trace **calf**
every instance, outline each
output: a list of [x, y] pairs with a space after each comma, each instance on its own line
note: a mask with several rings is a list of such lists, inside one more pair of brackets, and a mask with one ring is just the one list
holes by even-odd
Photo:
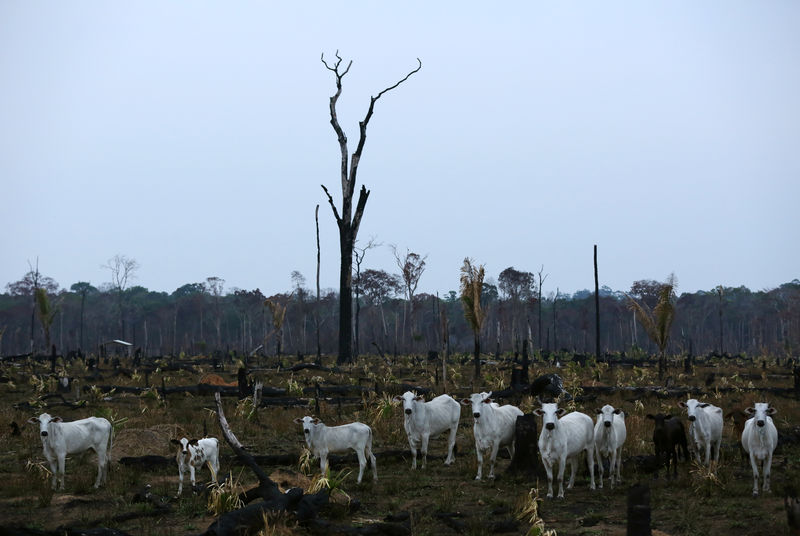
[[372, 429], [367, 425], [359, 422], [355, 422], [339, 426], [328, 427], [318, 419], [308, 416], [301, 418], [295, 418], [294, 423], [302, 425], [306, 444], [313, 454], [320, 458], [322, 475], [326, 474], [328, 467], [328, 454], [345, 451], [351, 449], [355, 451], [359, 461], [359, 472], [357, 482], [361, 483], [364, 470], [366, 466], [366, 457], [369, 457], [373, 471], [373, 480], [377, 482], [377, 473], [376, 460], [372, 452]]
[[514, 438], [515, 426], [517, 417], [524, 414], [520, 409], [511, 405], [500, 406], [490, 398], [491, 392], [473, 393], [470, 398], [461, 400], [462, 405], [471, 406], [474, 419], [473, 431], [474, 435], [478, 468], [475, 480], [481, 480], [482, 476], [483, 456], [485, 452], [489, 451], [490, 467], [488, 478], [494, 479], [494, 467], [499, 447], [506, 446], [511, 457], [513, 458], [515, 446]]
[[750, 462], [753, 470], [754, 481], [753, 496], [758, 496], [758, 465], [762, 463], [763, 479], [763, 492], [770, 492], [770, 478], [772, 457], [778, 441], [778, 434], [771, 415], [776, 414], [776, 409], [771, 407], [766, 403], [755, 403], [754, 407], [746, 408], [745, 413], [752, 418], [747, 420], [741, 437], [741, 443], [745, 451], [749, 453]]
[[566, 463], [570, 462], [571, 472], [568, 489], [573, 487], [579, 457], [585, 451], [591, 479], [590, 489], [595, 489], [594, 470], [594, 436], [592, 420], [589, 416], [579, 412], [573, 412], [565, 415], [565, 409], [557, 407], [557, 403], [543, 403], [541, 409], [534, 410], [534, 414], [542, 417], [543, 424], [538, 443], [540, 453], [548, 478], [548, 498], [553, 498], [553, 464], [559, 462], [558, 477], [558, 483], [559, 487], [558, 498], [564, 498], [563, 479]]
[[190, 440], [183, 438], [179, 440], [175, 439], [171, 439], [171, 443], [179, 446], [176, 458], [179, 471], [179, 487], [176, 496], [180, 496], [182, 492], [184, 475], [187, 469], [189, 470], [191, 483], [193, 490], [196, 482], [195, 477], [195, 470], [200, 468], [207, 463], [211, 472], [213, 482], [217, 482], [217, 478], [219, 469], [219, 441], [215, 438], [210, 438], [194, 439]]
[[449, 466], [454, 460], [453, 453], [460, 416], [460, 404], [451, 397], [445, 394], [439, 396], [426, 403], [423, 397], [407, 390], [402, 396], [395, 396], [394, 400], [403, 403], [404, 413], [404, 425], [412, 455], [412, 470], [417, 468], [417, 450], [420, 449], [422, 454], [422, 468], [425, 468], [427, 455], [429, 438], [449, 430], [448, 449], [448, 454], [444, 463]]
[[46, 412], [37, 417], [29, 418], [28, 423], [39, 425], [44, 456], [48, 460], [52, 473], [52, 489], [64, 489], [65, 459], [68, 454], [78, 454], [90, 449], [94, 450], [98, 459], [98, 471], [95, 485], [96, 489], [103, 483], [107, 476], [107, 467], [112, 444], [112, 427], [109, 421], [103, 418], [91, 417], [71, 422], [63, 422], [60, 417], [52, 417]]
[[679, 406], [686, 409], [690, 426], [689, 434], [694, 444], [697, 462], [701, 464], [701, 449], [705, 449], [705, 465], [710, 465], [711, 459], [711, 449], [714, 448], [714, 461], [718, 463], [723, 427], [723, 413], [721, 409], [708, 403], [702, 403], [694, 399], [690, 399], [685, 402], [680, 402]]
[[[738, 408], [735, 408], [724, 415], [726, 420], [732, 420], [734, 437], [740, 438], [744, 429], [744, 426], [748, 418], [744, 411]], [[749, 457], [739, 441], [737, 443], [740, 454], [741, 466], [745, 465]]]
[[666, 466], [666, 470], [667, 478], [669, 478], [670, 461], [673, 464], [673, 475], [677, 477], [678, 447], [682, 450], [685, 459], [689, 460], [689, 454], [684, 426], [680, 419], [672, 416], [659, 413], [658, 415], [647, 414], [646, 418], [653, 420], [655, 423], [653, 434], [653, 439], [657, 463], [656, 474], [659, 467], [663, 465]]
[[615, 471], [617, 481], [621, 482], [622, 447], [626, 439], [627, 434], [625, 420], [625, 415], [620, 409], [616, 409], [610, 405], [606, 405], [596, 411], [598, 415], [594, 430], [594, 441], [599, 473], [599, 488], [603, 487], [604, 466], [603, 458], [609, 458], [610, 483], [612, 490], [615, 482]]

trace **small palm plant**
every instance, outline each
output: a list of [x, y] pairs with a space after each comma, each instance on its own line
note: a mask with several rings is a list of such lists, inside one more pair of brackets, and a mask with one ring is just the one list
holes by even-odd
[[669, 340], [671, 327], [675, 317], [675, 291], [677, 284], [674, 274], [671, 274], [659, 290], [657, 303], [652, 310], [644, 303], [640, 303], [627, 294], [630, 309], [634, 311], [636, 317], [644, 328], [649, 337], [659, 347], [659, 380], [663, 379], [666, 366], [666, 350]]
[[481, 303], [481, 297], [485, 272], [483, 265], [474, 266], [470, 258], [465, 258], [461, 270], [460, 284], [461, 297], [465, 318], [474, 334], [474, 346], [475, 380], [480, 380], [480, 332], [486, 317], [486, 312]]

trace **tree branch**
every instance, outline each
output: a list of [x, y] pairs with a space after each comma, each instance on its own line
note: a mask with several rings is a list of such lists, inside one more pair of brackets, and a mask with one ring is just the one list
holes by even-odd
[[335, 205], [332, 197], [325, 186], [321, 184], [321, 186], [325, 192], [328, 198], [330, 206], [331, 206], [336, 220], [338, 224], [341, 224], [342, 220]]
[[409, 72], [405, 77], [393, 85], [379, 92], [377, 96], [371, 97], [370, 106], [364, 120], [359, 123], [360, 129], [360, 139], [356, 150], [353, 154], [350, 171], [350, 177], [351, 183], [355, 178], [358, 164], [364, 145], [366, 137], [366, 130], [369, 122], [373, 114], [375, 104], [381, 96], [391, 90], [396, 88], [421, 69], [422, 65], [421, 61], [417, 57], [418, 67]]
[[226, 418], [222, 407], [220, 393], [216, 391], [215, 397], [218, 419], [223, 436], [241, 462], [252, 470], [260, 482], [260, 488], [267, 490], [269, 498], [274, 498], [280, 494], [278, 487], [255, 461], [251, 455], [245, 451], [243, 447], [230, 428]]
[[370, 192], [362, 185], [359, 195], [355, 212], [353, 219], [352, 228], [353, 236], [357, 236], [360, 224], [367, 200], [369, 196]]

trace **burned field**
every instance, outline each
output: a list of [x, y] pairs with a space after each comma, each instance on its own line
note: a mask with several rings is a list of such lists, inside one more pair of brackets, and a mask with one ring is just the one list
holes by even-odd
[[[102, 363], [92, 369], [81, 359], [58, 365], [26, 359], [2, 363], [0, 370], [0, 442], [0, 535], [14, 527], [32, 534], [67, 529], [108, 527], [128, 534], [181, 534], [222, 533], [221, 513], [248, 506], [237, 501], [259, 484], [259, 475], [236, 455], [222, 433], [214, 393], [220, 393], [222, 413], [245, 452], [281, 491], [302, 488], [285, 496], [325, 497], [300, 515], [275, 508], [267, 516], [258, 512], [252, 534], [525, 534], [534, 527], [566, 534], [626, 534], [628, 490], [635, 484], [647, 485], [654, 534], [789, 534], [783, 498], [800, 486], [800, 403], [795, 396], [792, 370], [783, 363], [716, 358], [699, 361], [688, 374], [680, 362], [671, 363], [666, 380], [659, 382], [653, 363], [581, 363], [568, 355], [559, 355], [560, 368], [541, 360], [530, 365], [529, 378], [558, 373], [568, 395], [558, 406], [595, 416], [595, 409], [610, 404], [626, 413], [627, 439], [623, 448], [622, 483], [611, 488], [606, 478], [603, 489], [590, 490], [586, 464], [581, 462], [574, 488], [566, 490], [565, 499], [544, 499], [548, 481], [540, 466], [512, 466], [504, 447], [500, 450], [493, 480], [475, 480], [477, 467], [470, 409], [462, 407], [457, 435], [455, 463], [446, 467], [447, 433], [431, 438], [426, 468], [412, 470], [401, 405], [391, 399], [412, 388], [428, 400], [445, 391], [459, 401], [474, 392], [493, 391], [496, 403], [517, 405], [526, 415], [539, 406], [529, 389], [508, 386], [520, 367], [511, 360], [487, 360], [480, 383], [472, 383], [472, 366], [466, 357], [451, 358], [443, 385], [441, 363], [408, 357], [385, 360], [375, 356], [361, 358], [352, 366], [338, 368], [327, 358], [320, 367], [291, 357], [250, 359], [245, 378], [236, 377], [242, 362], [213, 363], [209, 358], [160, 359], [145, 363]], [[779, 441], [772, 464], [772, 492], [752, 498], [753, 475], [749, 464], [742, 461], [732, 419], [725, 419], [720, 460], [714, 472], [681, 458], [676, 479], [653, 473], [653, 423], [646, 414], [671, 414], [689, 424], [677, 403], [689, 398], [710, 402], [728, 412], [765, 401], [775, 407]], [[67, 457], [65, 490], [53, 492], [38, 430], [26, 420], [43, 412], [71, 421], [91, 416], [105, 417], [114, 425], [109, 481], [98, 489], [93, 488], [97, 466], [92, 452]], [[328, 480], [320, 480], [319, 460], [308, 457], [301, 427], [293, 419], [313, 414], [329, 426], [358, 421], [371, 425], [379, 480], [367, 468], [362, 484], [357, 484], [358, 462], [353, 454], [332, 456]], [[178, 471], [171, 439], [200, 438], [206, 435], [220, 439], [220, 478], [228, 482], [192, 493], [187, 476], [182, 496], [177, 499]], [[262, 382], [262, 399], [254, 407], [251, 387]], [[197, 471], [198, 483], [211, 480], [207, 466]], [[72, 379], [68, 386], [61, 386], [60, 376]], [[240, 379], [248, 388], [240, 394]]]

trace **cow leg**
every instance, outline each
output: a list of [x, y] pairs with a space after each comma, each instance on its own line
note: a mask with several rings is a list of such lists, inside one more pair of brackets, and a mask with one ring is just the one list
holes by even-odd
[[[599, 481], [599, 488], [602, 489], [603, 487], [604, 470], [603, 457], [598, 448], [595, 448], [599, 477], [598, 475]], [[613, 486], [613, 477], [612, 479], [612, 488]], [[613, 472], [613, 467], [612, 470]]]
[[772, 452], [769, 452], [766, 457], [763, 463], [763, 492], [770, 492], [770, 482], [771, 470], [772, 456]]
[[57, 455], [58, 467], [59, 489], [64, 491], [65, 487], [65, 463], [66, 453], [60, 453]]
[[411, 452], [412, 458], [412, 470], [417, 468], [417, 451], [419, 445], [415, 438], [409, 436], [409, 444]]
[[357, 483], [360, 484], [362, 480], [364, 470], [366, 466], [366, 458], [364, 453], [364, 449], [356, 449], [356, 453], [358, 458], [359, 466], [359, 472], [357, 480]]
[[445, 461], [445, 465], [451, 465], [454, 461], [454, 454], [453, 454], [456, 441], [457, 427], [455, 427], [450, 429], [450, 432], [448, 440], [448, 455]]
[[[596, 489], [594, 471], [594, 462], [593, 449], [594, 448], [590, 447], [585, 450], [587, 458], [587, 463], [590, 475], [590, 489]], [[613, 470], [610, 466], [610, 470], [612, 473], [612, 479], [613, 477]], [[575, 463], [577, 467], [577, 459]], [[612, 489], [613, 487], [613, 479], [612, 481]]]
[[547, 457], [543, 457], [542, 459], [545, 470], [547, 475], [548, 483], [548, 487], [547, 498], [553, 498], [553, 469], [551, 460]]
[[212, 480], [216, 483], [218, 483], [218, 478], [219, 466], [218, 459], [211, 459], [213, 460], [209, 460], [208, 464], [212, 474]]
[[104, 481], [107, 473], [107, 457], [105, 445], [101, 445], [97, 448], [93, 448], [97, 456], [98, 460], [98, 474], [94, 488], [99, 488]]
[[196, 482], [195, 467], [191, 462], [189, 465], [190, 479], [192, 488], [192, 492], [194, 493], [195, 487]]
[[328, 453], [326, 452], [321, 452], [320, 455], [320, 466], [322, 477], [327, 477], [328, 467]]
[[750, 459], [751, 465], [753, 472], [754, 483], [753, 488], [753, 497], [758, 497], [758, 478], [759, 474], [758, 469], [758, 463], [753, 452], [751, 450], [750, 455]]
[[705, 456], [705, 464], [706, 466], [710, 466], [711, 460], [711, 441], [709, 440], [710, 441], [706, 441], [705, 446], [706, 455]]
[[182, 490], [184, 474], [185, 470], [182, 466], [179, 466], [179, 487], [177, 492], [177, 496], [179, 496], [182, 494]]
[[366, 446], [366, 453], [370, 460], [373, 472], [373, 480], [376, 481], [378, 480], [377, 471], [377, 466], [375, 457], [372, 452], [371, 443], [371, 439]]
[[719, 456], [721, 444], [721, 437], [719, 440], [715, 442], [715, 444], [714, 461], [718, 464], [719, 460]]
[[494, 472], [494, 468], [499, 447], [499, 441], [495, 441], [492, 445], [490, 453], [490, 469], [489, 473], [488, 478], [493, 479], [495, 478]]
[[[617, 449], [612, 449], [610, 453], [609, 471], [610, 473], [609, 480], [611, 489], [613, 489], [615, 484], [615, 473], [617, 461]], [[603, 464], [601, 460], [598, 464], [601, 472], [603, 469]]]
[[52, 477], [51, 484], [51, 488], [56, 491], [57, 488], [57, 467], [57, 458], [52, 454], [45, 449], [44, 453], [50, 467]]
[[423, 470], [426, 466], [429, 438], [429, 434], [425, 433], [422, 436], [422, 440], [421, 444], [422, 444], [421, 450], [422, 456], [422, 466]]
[[478, 465], [477, 471], [477, 475], [475, 480], [481, 480], [482, 476], [483, 454], [481, 447], [476, 443], [476, 449], [477, 467]]
[[568, 482], [567, 489], [572, 489], [574, 485], [574, 481], [577, 470], [578, 463], [577, 456], [572, 457], [567, 460], [570, 466], [570, 478]]
[[621, 484], [622, 480], [621, 475], [622, 453], [622, 447], [615, 450], [616, 468], [616, 482]]
[[558, 481], [559, 489], [558, 498], [564, 498], [563, 478], [565, 470], [566, 462], [566, 455], [562, 455], [559, 460]]

